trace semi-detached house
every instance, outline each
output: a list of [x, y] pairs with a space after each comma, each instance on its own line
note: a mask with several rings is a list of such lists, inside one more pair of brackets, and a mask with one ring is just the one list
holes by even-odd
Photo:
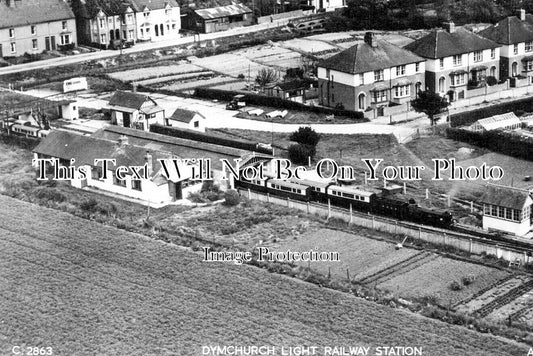
[[468, 88], [476, 88], [484, 84], [485, 80], [489, 75], [499, 81], [500, 75], [499, 71], [500, 61], [500, 45], [488, 39], [461, 28], [456, 28], [452, 22], [446, 24], [445, 29], [437, 29], [404, 47], [404, 48], [426, 59], [425, 72], [425, 81], [427, 89], [438, 93], [442, 96], [447, 96], [450, 101], [459, 100], [469, 97]]
[[60, 0], [0, 0], [0, 57], [20, 56], [26, 53], [33, 54], [70, 47], [76, 42], [76, 25], [74, 15], [67, 2]]
[[343, 107], [344, 109], [364, 111], [370, 108], [381, 108], [387, 106], [402, 106], [407, 110], [407, 103], [415, 97], [419, 90], [425, 89], [425, 59], [383, 40], [376, 40], [373, 33], [368, 32], [365, 36], [364, 43], [358, 44], [319, 63], [318, 68], [318, 81], [319, 101], [321, 105], [333, 107]]
[[520, 10], [519, 17], [514, 16], [510, 16], [502, 20], [496, 24], [480, 32], [479, 34], [497, 43], [501, 46], [500, 51], [500, 75], [502, 79], [521, 76], [527, 79], [527, 84], [533, 84], [533, 25], [529, 22], [533, 22], [532, 15], [526, 15], [525, 10]]

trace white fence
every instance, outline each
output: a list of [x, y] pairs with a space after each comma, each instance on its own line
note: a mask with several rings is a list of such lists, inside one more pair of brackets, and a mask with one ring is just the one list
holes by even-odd
[[299, 201], [288, 198], [283, 198], [241, 189], [241, 195], [251, 199], [282, 205], [299, 210], [325, 218], [333, 218], [341, 220], [351, 224], [389, 233], [394, 234], [400, 234], [411, 238], [415, 240], [421, 240], [433, 244], [450, 246], [469, 253], [479, 255], [483, 253], [495, 256], [504, 260], [514, 262], [519, 259], [522, 264], [528, 264], [530, 259], [525, 252], [484, 242], [476, 238], [469, 238], [465, 236], [461, 236], [452, 232], [436, 228], [424, 228], [411, 224], [381, 217], [319, 204]]

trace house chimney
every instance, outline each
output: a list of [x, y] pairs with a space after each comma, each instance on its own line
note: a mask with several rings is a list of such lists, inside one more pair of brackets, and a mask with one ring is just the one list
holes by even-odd
[[377, 41], [373, 32], [366, 32], [364, 38], [364, 42], [368, 44], [369, 46], [373, 47], [377, 47]]
[[443, 26], [448, 33], [455, 33], [455, 29], [456, 30], [454, 22], [450, 21], [444, 23]]
[[526, 13], [525, 9], [519, 9], [518, 12], [518, 16], [521, 21], [525, 21], [526, 19]]
[[147, 164], [147, 176], [150, 177], [152, 176], [153, 172], [153, 158], [149, 151], [146, 151], [145, 157], [145, 161]]
[[123, 146], [128, 144], [128, 137], [124, 135], [123, 135], [119, 137], [118, 141], [118, 145], [119, 147], [123, 147]]

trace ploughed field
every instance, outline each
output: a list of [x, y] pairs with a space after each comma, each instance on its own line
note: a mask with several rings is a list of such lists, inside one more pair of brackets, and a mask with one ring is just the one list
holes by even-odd
[[201, 262], [201, 256], [190, 251], [31, 204], [0, 196], [0, 294], [0, 354], [8, 355], [16, 345], [52, 347], [55, 355], [166, 355], [199, 355], [203, 345], [235, 345], [422, 346], [425, 355], [518, 355], [527, 353], [527, 347], [368, 302], [349, 295], [325, 289], [282, 276], [270, 274], [264, 270], [244, 265]]

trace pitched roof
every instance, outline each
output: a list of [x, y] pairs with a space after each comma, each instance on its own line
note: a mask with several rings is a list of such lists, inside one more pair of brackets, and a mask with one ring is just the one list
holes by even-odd
[[172, 7], [179, 7], [179, 5], [176, 0], [129, 0], [134, 3], [135, 3], [140, 10], [141, 11], [143, 10], [145, 6], [149, 9], [152, 10], [165, 9], [168, 4]]
[[290, 80], [292, 81], [287, 81], [279, 83], [272, 85], [273, 88], [278, 87], [282, 90], [285, 91], [295, 90], [299, 89], [303, 89], [308, 87], [308, 81], [300, 80]]
[[0, 28], [5, 28], [35, 24], [46, 22], [65, 20], [74, 18], [74, 14], [66, 1], [60, 0], [27, 0], [19, 1], [11, 0], [12, 5], [8, 6], [6, 1], [0, 1]]
[[146, 150], [151, 150], [169, 152], [180, 158], [210, 158], [214, 169], [221, 169], [220, 158], [238, 158], [249, 152], [244, 150], [180, 138], [117, 126], [113, 125], [109, 125], [95, 132], [92, 137], [110, 140], [113, 142], [123, 135], [128, 137], [130, 144], [142, 147]]
[[500, 47], [497, 43], [466, 30], [459, 28], [451, 33], [445, 30], [434, 30], [427, 35], [405, 46], [404, 49], [411, 51], [422, 57], [434, 59], [481, 50]]
[[140, 11], [140, 9], [136, 8], [135, 5], [127, 1], [121, 0], [74, 0], [72, 7], [76, 16], [83, 18], [90, 19], [94, 18], [101, 11], [108, 16], [118, 15], [123, 14], [129, 6], [135, 11]]
[[110, 100], [109, 103], [110, 106], [120, 106], [139, 110], [144, 103], [148, 100], [153, 101], [150, 97], [142, 94], [137, 93], [120, 91], [116, 91]]
[[243, 14], [252, 12], [252, 10], [242, 4], [231, 4], [233, 5], [222, 6], [211, 8], [199, 9], [195, 10], [196, 14], [204, 19], [213, 19], [230, 16]]
[[509, 112], [511, 113], [507, 113], [499, 115], [495, 115], [491, 117], [483, 119], [478, 120], [477, 123], [486, 130], [492, 130], [505, 127], [511, 125], [520, 125], [521, 121], [513, 112]]
[[529, 191], [515, 188], [500, 186], [488, 185], [484, 192], [484, 195], [480, 198], [480, 202], [487, 204], [495, 205], [513, 209], [521, 210], [524, 206], [530, 197]]
[[193, 119], [195, 115], [199, 115], [203, 118], [204, 117], [195, 111], [194, 111], [178, 108], [172, 115], [169, 119], [172, 120], [181, 122], [189, 124], [192, 119]]
[[521, 21], [517, 16], [510, 16], [500, 21], [496, 24], [478, 33], [482, 36], [498, 43], [507, 45], [512, 44], [529, 41], [533, 40], [533, 25], [525, 21]]
[[[69, 160], [74, 157], [76, 166], [85, 165], [89, 165], [94, 166], [94, 159], [99, 158], [103, 158], [116, 159], [116, 166], [110, 166], [111, 171], [118, 166], [141, 166], [145, 164], [146, 148], [129, 144], [124, 144], [120, 145], [117, 140], [114, 141], [98, 137], [86, 136], [66, 131], [52, 130], [39, 144], [32, 152], [44, 155]], [[164, 152], [154, 150], [150, 150], [153, 160], [153, 166], [152, 168], [155, 172], [155, 164], [158, 158], [167, 158], [169, 155]]]
[[424, 59], [406, 50], [396, 46], [386, 41], [378, 40], [375, 48], [366, 43], [358, 44], [321, 62], [318, 66], [346, 73], [355, 74], [393, 67], [406, 64], [424, 61]]

